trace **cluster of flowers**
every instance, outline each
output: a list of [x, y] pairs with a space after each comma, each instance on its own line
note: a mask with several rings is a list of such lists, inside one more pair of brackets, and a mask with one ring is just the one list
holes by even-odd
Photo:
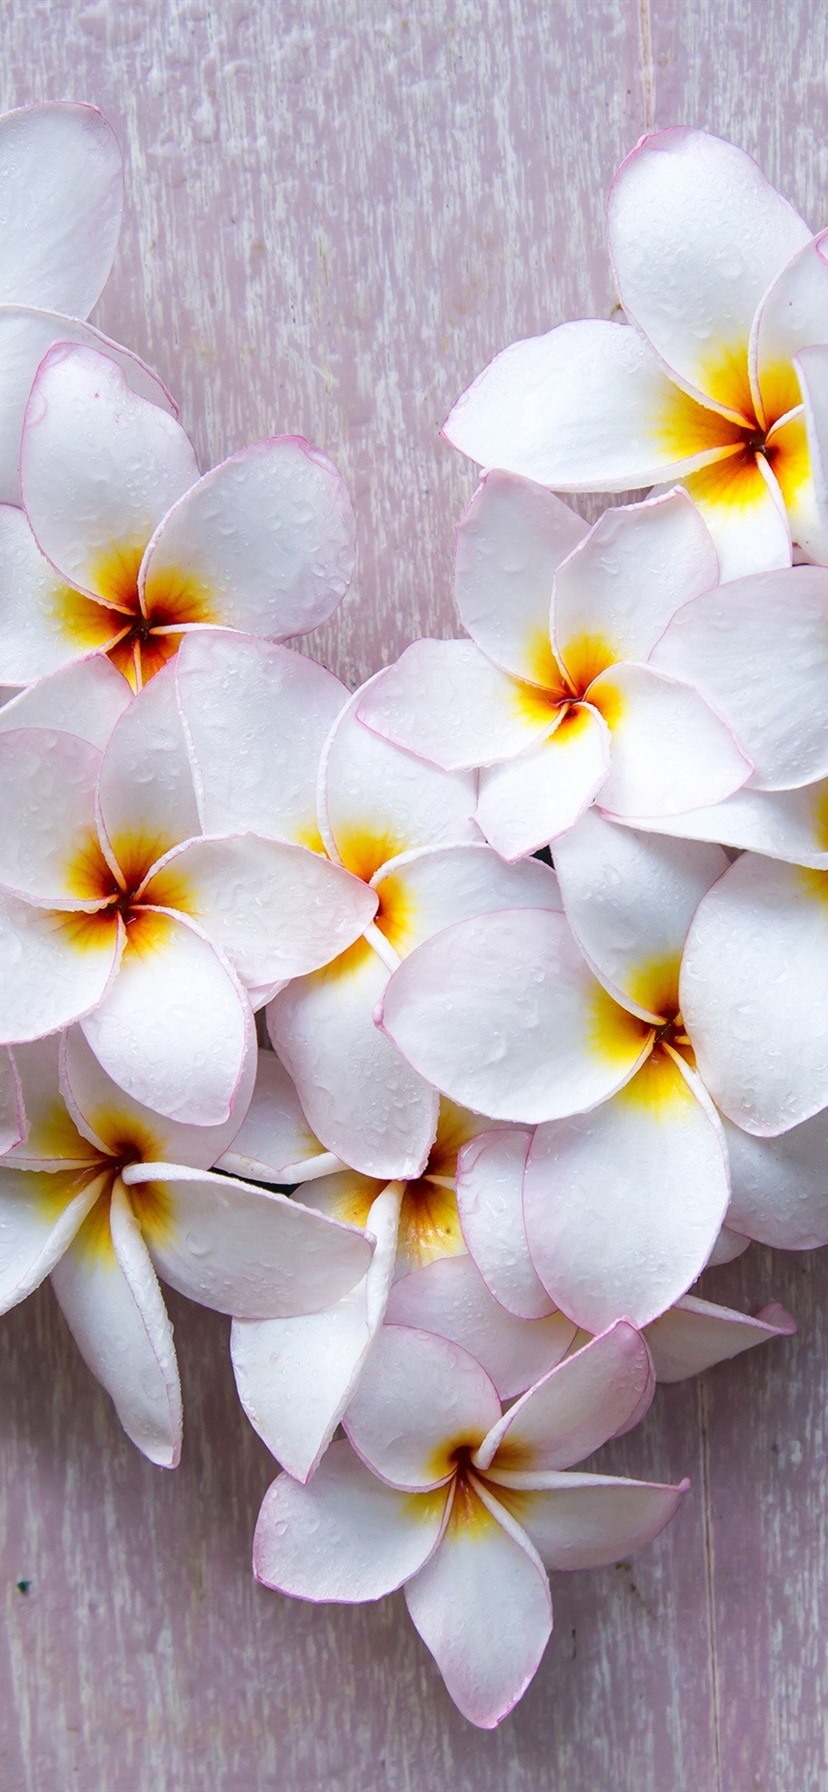
[[[353, 573], [355, 518], [336, 468], [296, 436], [256, 443], [202, 476], [166, 390], [144, 365], [83, 322], [107, 277], [120, 222], [122, 165], [112, 131], [92, 108], [50, 104], [0, 120], [6, 241], [0, 326], [0, 1142], [0, 1306], [7, 1311], [48, 1277], [79, 1347], [139, 1450], [168, 1468], [178, 1462], [183, 1415], [174, 1347], [159, 1280], [232, 1318], [232, 1362], [243, 1408], [283, 1468], [264, 1499], [253, 1550], [259, 1580], [305, 1599], [363, 1601], [404, 1585], [412, 1618], [463, 1713], [490, 1728], [515, 1704], [536, 1670], [553, 1623], [546, 1570], [605, 1564], [657, 1535], [686, 1490], [576, 1471], [577, 1464], [644, 1414], [655, 1387], [793, 1329], [780, 1307], [744, 1316], [687, 1293], [702, 1269], [759, 1241], [794, 1249], [828, 1242], [828, 487], [828, 273], [823, 246], [739, 150], [692, 130], [647, 137], [620, 169], [610, 200], [610, 246], [627, 323], [577, 322], [505, 351], [457, 404], [446, 434], [487, 471], [459, 529], [455, 593], [466, 640], [419, 642], [354, 694], [286, 642], [331, 616]], [[657, 483], [648, 500], [609, 509], [591, 529], [549, 489], [617, 491]]]

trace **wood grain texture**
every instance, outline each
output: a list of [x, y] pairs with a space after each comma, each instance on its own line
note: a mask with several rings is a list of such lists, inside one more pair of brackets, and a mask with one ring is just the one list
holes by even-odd
[[[702, 122], [750, 148], [815, 225], [821, 223], [828, 161], [828, 26], [819, 0], [694, 0], [683, 10], [658, 0], [425, 0], [416, 10], [393, 0], [180, 0], [6, 0], [1, 104], [69, 96], [97, 101], [117, 126], [126, 152], [129, 203], [119, 258], [96, 321], [146, 355], [172, 384], [205, 465], [264, 433], [299, 430], [326, 447], [346, 473], [360, 516], [360, 577], [343, 615], [313, 645], [353, 682], [422, 633], [453, 633], [450, 593], [452, 527], [474, 484], [469, 468], [438, 441], [439, 423], [457, 392], [499, 346], [572, 315], [610, 315], [613, 299], [602, 239], [603, 196], [614, 165], [647, 123]], [[48, 1290], [2, 1322], [0, 1504], [5, 1621], [0, 1659], [0, 1789], [18, 1792], [462, 1792], [821, 1792], [828, 1780], [828, 1675], [820, 1614], [828, 1597], [824, 1480], [826, 1262], [757, 1252], [709, 1282], [752, 1305], [776, 1294], [799, 1316], [802, 1337], [660, 1395], [644, 1426], [601, 1457], [613, 1469], [662, 1478], [691, 1474], [695, 1493], [665, 1538], [630, 1565], [556, 1580], [556, 1631], [533, 1689], [498, 1734], [477, 1734], [455, 1714], [398, 1598], [352, 1612], [294, 1605], [253, 1586], [249, 1537], [271, 1465], [235, 1405], [223, 1321], [172, 1299], [186, 1392], [186, 1458], [175, 1476], [151, 1469], [122, 1438], [106, 1399], [81, 1365]]]

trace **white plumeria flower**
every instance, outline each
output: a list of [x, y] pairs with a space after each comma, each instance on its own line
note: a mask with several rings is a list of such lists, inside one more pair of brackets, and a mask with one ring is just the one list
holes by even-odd
[[131, 389], [118, 365], [90, 348], [57, 343], [38, 368], [24, 420], [20, 459], [24, 511], [0, 507], [0, 588], [4, 597], [0, 638], [0, 680], [7, 685], [26, 683], [95, 648], [107, 653], [137, 689], [175, 653], [185, 630], [223, 625], [278, 640], [305, 632], [328, 618], [351, 583], [354, 560], [354, 516], [342, 479], [330, 462], [299, 437], [279, 437], [249, 446], [200, 478], [194, 448], [179, 423]]
[[129, 1098], [108, 1079], [77, 1029], [62, 1042], [52, 1038], [16, 1048], [27, 1121], [26, 1138], [0, 1162], [0, 1312], [18, 1303], [48, 1277], [86, 1363], [110, 1393], [126, 1433], [151, 1461], [170, 1468], [180, 1459], [181, 1393], [172, 1335], [157, 1276], [188, 1297], [226, 1314], [256, 1316], [312, 1311], [344, 1293], [364, 1275], [373, 1245], [360, 1233], [307, 1211], [280, 1196], [208, 1170], [234, 1133], [250, 1093], [250, 1076], [239, 1091], [236, 1111], [221, 1128], [193, 1127], [167, 1121]]
[[523, 1176], [525, 1221], [535, 1270], [552, 1301], [591, 1333], [624, 1314], [642, 1326], [679, 1299], [703, 1269], [725, 1219], [730, 1195], [727, 1150], [721, 1120], [694, 1066], [692, 1038], [679, 1005], [679, 976], [685, 938], [701, 898], [728, 866], [719, 847], [662, 839], [615, 827], [591, 811], [556, 845], [556, 859], [566, 914], [489, 915], [446, 930], [406, 960], [387, 987], [381, 1021], [405, 1056], [444, 1093], [491, 1117], [537, 1126]]
[[589, 1567], [613, 1561], [654, 1538], [673, 1515], [689, 1483], [671, 1487], [567, 1471], [616, 1433], [634, 1424], [652, 1399], [653, 1377], [646, 1343], [623, 1322], [548, 1373], [504, 1414], [494, 1384], [474, 1358], [454, 1343], [418, 1330], [388, 1325], [380, 1334], [345, 1422], [348, 1441], [333, 1444], [310, 1484], [302, 1486], [283, 1473], [265, 1495], [253, 1545], [256, 1578], [295, 1597], [353, 1603], [377, 1599], [403, 1585], [409, 1612], [461, 1713], [481, 1727], [492, 1728], [512, 1709], [534, 1676], [551, 1632], [552, 1612], [546, 1569]]
[[473, 773], [444, 773], [377, 737], [356, 719], [365, 690], [357, 692], [332, 728], [319, 773], [318, 835], [331, 861], [362, 880], [373, 904], [371, 919], [358, 943], [319, 974], [292, 981], [269, 1005], [267, 1019], [272, 1044], [293, 1078], [309, 1123], [326, 1148], [362, 1173], [382, 1180], [417, 1177], [424, 1168], [435, 1134], [438, 1100], [433, 1088], [410, 1068], [374, 1024], [374, 1010], [396, 965], [419, 943], [460, 918], [498, 908], [557, 907], [559, 898], [553, 873], [537, 861], [509, 867], [482, 840], [472, 816], [476, 793]]
[[707, 527], [684, 491], [606, 513], [590, 531], [552, 494], [512, 475], [494, 473], [482, 483], [459, 529], [455, 598], [471, 641], [418, 641], [367, 689], [358, 717], [379, 734], [449, 770], [483, 765], [476, 818], [491, 844], [509, 860], [535, 851], [568, 829], [593, 800], [607, 814], [646, 826], [649, 820], [716, 803], [744, 785], [752, 770], [748, 753], [693, 675], [700, 654], [691, 650], [685, 671], [680, 638], [666, 664], [657, 659], [657, 643], [676, 614], [693, 616], [694, 602], [718, 582], [718, 562]]
[[[296, 1478], [305, 1482], [314, 1471], [354, 1393], [368, 1353], [401, 1277], [426, 1292], [426, 1283], [409, 1272], [424, 1265], [444, 1265], [454, 1297], [455, 1341], [470, 1350], [490, 1373], [503, 1399], [519, 1394], [565, 1354], [575, 1334], [575, 1324], [551, 1310], [539, 1326], [524, 1328], [493, 1299], [467, 1255], [458, 1217], [455, 1183], [458, 1154], [489, 1123], [446, 1101], [440, 1103], [436, 1135], [420, 1178], [388, 1183], [359, 1174], [326, 1152], [309, 1127], [290, 1079], [273, 1052], [262, 1052], [252, 1103], [221, 1167], [239, 1175], [293, 1186], [295, 1200], [336, 1220], [363, 1228], [376, 1239], [376, 1249], [363, 1281], [325, 1311], [296, 1318], [235, 1322], [231, 1336], [231, 1351], [239, 1396], [252, 1424], [279, 1462]], [[433, 1330], [425, 1304], [421, 1313], [399, 1321]]]
[[621, 165], [611, 191], [608, 216], [609, 249], [626, 324], [595, 320], [565, 324], [548, 334], [514, 344], [495, 359], [457, 403], [444, 428], [448, 440], [484, 467], [500, 467], [562, 491], [622, 491], [681, 478], [712, 530], [725, 579], [791, 562], [791, 538], [813, 559], [828, 560], [822, 444], [814, 413], [826, 368], [824, 343], [828, 279], [826, 232], [815, 236], [741, 149], [699, 130], [678, 127], [646, 135]]
[[[306, 848], [226, 826], [205, 838], [176, 698], [175, 667], [169, 666], [132, 700], [121, 675], [106, 667], [129, 701], [102, 751], [79, 736], [41, 725], [0, 728], [0, 931], [6, 969], [0, 1001], [0, 1039], [11, 1042], [37, 1038], [77, 1020], [107, 1072], [134, 1097], [170, 1117], [201, 1125], [227, 1119], [254, 1038], [251, 999], [265, 999], [282, 980], [324, 964], [361, 933], [377, 902], [361, 882]], [[56, 675], [56, 683], [89, 685], [87, 665]], [[38, 687], [1, 711], [31, 712], [38, 699]], [[224, 638], [211, 636], [211, 650], [220, 663]]]
[[88, 344], [115, 358], [135, 392], [169, 409], [175, 408], [163, 385], [137, 357], [82, 321], [98, 299], [111, 267], [121, 221], [123, 190], [121, 154], [113, 130], [95, 107], [70, 103], [50, 103], [18, 109], [0, 117], [0, 189], [3, 193], [2, 272], [0, 279], [0, 503], [18, 503], [20, 490], [18, 466], [23, 414], [38, 364], [55, 341]]

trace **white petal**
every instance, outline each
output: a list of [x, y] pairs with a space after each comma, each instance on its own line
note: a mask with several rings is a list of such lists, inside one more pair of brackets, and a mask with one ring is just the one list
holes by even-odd
[[122, 160], [114, 130], [95, 107], [64, 102], [23, 107], [0, 118], [0, 190], [2, 194], [3, 271], [0, 300], [56, 307], [83, 318], [100, 295], [112, 263], [120, 225], [123, 196]]
[[397, 1280], [390, 1294], [386, 1315], [387, 1324], [419, 1328], [450, 1340], [472, 1355], [488, 1373], [502, 1401], [512, 1399], [526, 1390], [566, 1355], [576, 1334], [576, 1326], [557, 1311], [537, 1319], [520, 1318], [506, 1311], [489, 1291], [468, 1254], [438, 1259]]
[[494, 1297], [509, 1312], [529, 1321], [545, 1317], [556, 1310], [535, 1270], [527, 1244], [523, 1213], [523, 1177], [532, 1135], [529, 1131], [515, 1128], [487, 1131], [464, 1147], [458, 1159], [457, 1202], [464, 1240], [480, 1273]]
[[606, 785], [611, 759], [611, 740], [604, 718], [588, 704], [575, 704], [564, 715], [557, 729], [538, 745], [509, 762], [482, 771], [476, 817], [489, 842], [509, 861], [538, 850], [573, 826]]
[[460, 618], [471, 637], [495, 665], [501, 666], [515, 677], [546, 688], [560, 679], [550, 646], [550, 601], [555, 571], [587, 535], [587, 524], [547, 489], [509, 473], [495, 471], [485, 475], [458, 528], [455, 579], [455, 598]]
[[719, 1362], [728, 1360], [757, 1345], [775, 1338], [789, 1336], [796, 1330], [795, 1321], [776, 1303], [763, 1309], [755, 1317], [687, 1295], [647, 1328], [646, 1335], [658, 1382], [675, 1382], [700, 1373]]

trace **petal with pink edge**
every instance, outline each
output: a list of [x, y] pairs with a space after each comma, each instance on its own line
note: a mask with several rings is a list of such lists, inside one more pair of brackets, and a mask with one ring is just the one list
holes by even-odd
[[102, 751], [132, 697], [129, 685], [118, 670], [103, 656], [91, 655], [41, 679], [27, 689], [19, 692], [0, 708], [0, 733], [25, 728], [46, 728], [75, 736]]
[[111, 1396], [123, 1429], [140, 1451], [159, 1467], [175, 1467], [180, 1457], [182, 1423], [181, 1394], [171, 1326], [152, 1264], [122, 1187], [116, 1181], [108, 1209], [94, 1210], [53, 1272], [52, 1285], [73, 1336], [89, 1368]]
[[376, 894], [359, 879], [304, 847], [245, 834], [232, 838], [194, 840], [172, 851], [156, 868], [143, 889], [142, 900], [189, 915], [228, 958], [245, 984], [253, 988], [303, 976], [334, 960], [362, 934], [376, 911]]
[[54, 672], [90, 650], [109, 648], [121, 633], [124, 619], [67, 586], [38, 548], [23, 511], [10, 504], [0, 505], [0, 599], [3, 608], [0, 623], [0, 676], [6, 685], [24, 685]]
[[126, 933], [118, 919], [44, 910], [7, 896], [0, 898], [0, 957], [5, 973], [0, 986], [0, 1043], [35, 1040], [86, 1015], [105, 998], [119, 963]]
[[577, 703], [564, 712], [556, 730], [535, 747], [507, 763], [486, 769], [480, 775], [480, 793], [475, 817], [490, 843], [509, 861], [538, 850], [573, 826], [606, 785], [611, 763], [611, 738], [603, 717], [589, 704]]
[[102, 755], [86, 742], [53, 729], [28, 728], [0, 733], [0, 883], [15, 894], [42, 907], [56, 905], [67, 910], [93, 910], [108, 893], [101, 886], [101, 872], [107, 877], [95, 830], [95, 798]]
[[763, 297], [753, 323], [750, 344], [750, 366], [753, 389], [760, 401], [760, 419], [769, 427], [800, 405], [802, 394], [793, 361], [802, 349], [823, 342], [828, 304], [828, 233], [822, 230], [792, 256]]
[[544, 908], [560, 913], [561, 904], [556, 877], [548, 866], [534, 859], [516, 865], [504, 864], [499, 855], [484, 843], [419, 849], [388, 862], [372, 881], [379, 903], [376, 925], [399, 958], [441, 930], [466, 918], [503, 909]]
[[118, 973], [98, 1007], [83, 1020], [83, 1029], [92, 1050], [113, 1080], [137, 1101], [180, 1123], [215, 1126], [229, 1119], [244, 1073], [246, 1056], [252, 1048], [253, 1019], [248, 1000], [229, 965], [191, 922], [161, 910], [146, 909], [132, 922]]
[[716, 845], [661, 838], [618, 826], [592, 811], [556, 844], [555, 855], [566, 914], [578, 943], [597, 976], [621, 1003], [654, 1019], [672, 1018], [677, 1013], [680, 963], [688, 930], [701, 898], [729, 866], [727, 855]]
[[772, 568], [789, 567], [791, 562], [791, 533], [784, 498], [768, 458], [743, 449], [683, 477], [685, 488], [699, 509], [712, 537], [718, 555], [721, 581], [726, 582]]
[[137, 577], [142, 554], [160, 519], [199, 476], [194, 450], [184, 431], [167, 413], [133, 392], [119, 366], [91, 348], [59, 343], [48, 351], [38, 370], [26, 410], [21, 447], [21, 480], [25, 507], [38, 544], [60, 573], [92, 596], [99, 596], [132, 613], [137, 609]]
[[528, 1248], [523, 1213], [523, 1177], [532, 1135], [525, 1129], [501, 1129], [485, 1132], [465, 1146], [458, 1159], [457, 1182], [457, 1204], [464, 1240], [481, 1276], [498, 1303], [510, 1313], [527, 1320], [541, 1319], [556, 1311], [537, 1274]]
[[690, 1484], [687, 1480], [674, 1487], [605, 1476], [564, 1473], [544, 1477], [543, 1488], [516, 1487], [492, 1470], [491, 1480], [499, 1501], [528, 1535], [548, 1570], [595, 1568], [619, 1561], [655, 1539], [673, 1516]]
[[225, 1146], [234, 1138], [249, 1102], [256, 1072], [256, 1053], [252, 1046], [246, 1056], [231, 1116], [218, 1127], [179, 1124], [134, 1100], [107, 1075], [91, 1049], [80, 1027], [73, 1028], [64, 1036], [60, 1056], [60, 1086], [65, 1107], [65, 1127], [77, 1131], [78, 1143], [117, 1156], [132, 1155], [136, 1162], [172, 1162], [210, 1170]]
[[676, 611], [718, 582], [718, 561], [709, 532], [686, 493], [679, 488], [656, 499], [606, 510], [580, 546], [558, 570], [554, 582], [553, 633], [556, 650], [576, 689], [583, 692], [597, 673], [620, 661], [645, 661]]
[[532, 1474], [571, 1467], [642, 1417], [651, 1402], [654, 1386], [652, 1365], [645, 1341], [633, 1325], [622, 1319], [555, 1367], [513, 1405], [493, 1427], [476, 1453], [474, 1464], [479, 1471], [498, 1475], [504, 1471]]
[[552, 1628], [552, 1611], [547, 1576], [533, 1546], [505, 1510], [476, 1479], [457, 1489], [444, 1535], [429, 1562], [406, 1584], [405, 1595], [411, 1620], [436, 1661], [453, 1702], [467, 1719], [484, 1729], [493, 1729], [519, 1700], [537, 1670]]
[[726, 1148], [717, 1115], [694, 1073], [668, 1052], [658, 1049], [621, 1092], [593, 1112], [538, 1128], [528, 1159], [524, 1180], [524, 1209], [527, 1237], [537, 1272], [555, 1303], [587, 1331], [598, 1332], [622, 1315], [643, 1326], [683, 1294], [703, 1269], [727, 1212], [730, 1192]]
[[70, 343], [87, 347], [106, 356], [120, 367], [131, 389], [140, 397], [176, 415], [176, 409], [173, 400], [161, 381], [140, 358], [93, 327], [51, 310], [35, 309], [17, 304], [0, 304], [0, 501], [20, 504], [19, 452], [24, 416], [33, 381], [39, 365], [49, 350], [57, 343]]
[[626, 491], [676, 477], [717, 459], [733, 435], [733, 424], [680, 391], [637, 330], [614, 322], [588, 320], [563, 324], [547, 334], [514, 343], [495, 358], [457, 402], [443, 429], [449, 442], [483, 467], [497, 467], [561, 491]]
[[531, 1124], [587, 1109], [604, 1100], [630, 1077], [650, 1051], [651, 1032], [647, 1025], [615, 1004], [590, 973], [564, 917], [553, 912], [527, 909], [477, 917], [446, 929], [412, 953], [392, 976], [381, 1004], [381, 1026], [420, 1075], [452, 1099], [489, 1117]]
[[8, 1169], [0, 1164], [0, 1312], [4, 1313], [30, 1295], [53, 1270], [71, 1244], [102, 1187], [102, 1181], [93, 1168], [50, 1171], [31, 1171], [21, 1168]]
[[828, 1106], [828, 957], [826, 934], [828, 911], [828, 873], [798, 868], [747, 853], [738, 860], [702, 901], [688, 935], [680, 987], [681, 1008], [696, 1054], [699, 1072], [717, 1105], [736, 1125], [764, 1137], [785, 1132]]
[[828, 560], [828, 405], [825, 398], [826, 372], [828, 368], [828, 344], [818, 343], [801, 349], [796, 358], [796, 372], [803, 395], [806, 432], [804, 457], [800, 438], [798, 455], [796, 442], [790, 439], [793, 433], [790, 425], [783, 425], [774, 435], [781, 438], [783, 453], [781, 468], [785, 465], [784, 448], [793, 449], [793, 467], [800, 474], [800, 490], [795, 495], [807, 500], [806, 516], [796, 515], [797, 538], [814, 559], [824, 563]]
[[810, 239], [808, 227], [783, 197], [770, 185], [752, 158], [736, 146], [699, 129], [674, 127], [646, 135], [621, 165], [613, 183], [608, 208], [609, 243], [621, 304], [664, 360], [683, 379], [727, 408], [752, 418], [746, 351], [755, 314], [768, 288], [788, 262]]
[[372, 1016], [389, 979], [386, 966], [368, 943], [362, 940], [326, 969], [290, 984], [267, 1007], [267, 1023], [272, 1044], [293, 1078], [310, 1126], [328, 1150], [367, 1175], [383, 1178], [418, 1176], [425, 1165], [437, 1123], [437, 1096], [376, 1027]]
[[688, 839], [710, 841], [817, 869], [828, 869], [828, 780], [822, 779], [811, 785], [788, 791], [766, 792], [744, 787], [718, 804], [692, 810], [671, 817], [647, 819], [647, 830]]
[[727, 1222], [751, 1239], [781, 1249], [806, 1250], [828, 1244], [828, 1111], [824, 1110], [775, 1138], [757, 1137], [726, 1121], [725, 1128], [731, 1172], [731, 1199]]
[[235, 1321], [231, 1333], [231, 1353], [238, 1394], [249, 1420], [275, 1457], [295, 1479], [305, 1482], [312, 1476], [354, 1392], [367, 1354], [383, 1318], [394, 1267], [400, 1200], [400, 1187], [391, 1185], [373, 1201], [366, 1224], [377, 1242], [366, 1276], [350, 1291], [321, 1312], [285, 1319], [258, 1321]]
[[304, 633], [325, 621], [340, 603], [354, 575], [355, 517], [344, 483], [331, 461], [301, 438], [284, 436], [253, 444], [221, 463], [182, 496], [162, 522], [148, 550], [141, 576], [143, 607], [149, 617], [163, 609], [170, 587], [179, 581], [183, 568], [210, 610], [210, 620], [273, 640]]
[[467, 769], [507, 759], [543, 738], [557, 722], [559, 698], [520, 681], [491, 663], [472, 641], [422, 641], [409, 645], [398, 662], [370, 684], [358, 709], [358, 719], [376, 734], [448, 771]]
[[428, 1560], [442, 1533], [448, 1499], [445, 1488], [416, 1497], [390, 1488], [370, 1474], [344, 1439], [332, 1444], [308, 1486], [301, 1485], [286, 1474], [279, 1475], [267, 1491], [257, 1521], [253, 1547], [254, 1575], [265, 1585], [288, 1594], [316, 1602], [358, 1603], [378, 1599], [400, 1586]]
[[588, 701], [603, 715], [611, 735], [611, 769], [599, 793], [602, 810], [636, 821], [652, 815], [665, 815], [719, 801], [743, 786], [753, 767], [724, 721], [715, 714], [691, 683], [645, 665], [625, 663], [602, 673], [589, 688]]
[[310, 846], [319, 845], [316, 793], [319, 759], [333, 723], [348, 700], [348, 689], [321, 666], [290, 649], [222, 631], [194, 631], [185, 636], [176, 659], [176, 675], [181, 709], [195, 769], [202, 825], [205, 833], [235, 833], [246, 830]]
[[509, 473], [494, 471], [484, 477], [458, 528], [455, 576], [455, 599], [461, 622], [487, 658], [519, 679], [548, 689], [560, 684], [560, 671], [551, 648], [549, 633], [550, 599], [555, 570], [587, 535], [587, 526], [577, 514], [545, 488]]
[[652, 664], [691, 683], [725, 721], [754, 766], [751, 787], [782, 789], [808, 784], [828, 774], [828, 722], [820, 696], [828, 682], [828, 569], [799, 566], [735, 581], [703, 596], [677, 614], [652, 656]]
[[81, 1133], [66, 1105], [60, 1087], [60, 1059], [63, 1036], [55, 1035], [15, 1046], [14, 1057], [24, 1118], [21, 1138], [5, 1155], [5, 1162], [21, 1168], [52, 1170], [68, 1168], [81, 1169], [99, 1161], [100, 1148]]
[[797, 1324], [778, 1303], [769, 1304], [753, 1316], [688, 1295], [648, 1326], [645, 1333], [658, 1382], [675, 1382], [701, 1373], [720, 1362], [732, 1359], [747, 1350], [778, 1337], [786, 1337], [795, 1334]]
[[64, 102], [28, 106], [6, 113], [0, 120], [0, 187], [3, 193], [3, 270], [0, 300], [54, 307], [84, 317], [97, 301], [110, 270], [119, 232], [123, 200], [122, 159], [115, 132], [96, 107]]
[[332, 729], [324, 754], [320, 774], [320, 824], [327, 843], [346, 868], [367, 880], [390, 858], [416, 847], [459, 843], [480, 839], [472, 817], [476, 794], [476, 780], [471, 772], [449, 773], [418, 759], [375, 734], [358, 720], [358, 711], [370, 687], [370, 682], [356, 693]]
[[201, 832], [189, 758], [177, 702], [174, 666], [168, 666], [140, 691], [114, 729], [101, 766], [99, 793], [100, 814], [104, 838], [130, 890], [135, 890], [155, 861], [177, 844]]
[[418, 1328], [448, 1339], [469, 1353], [487, 1371], [502, 1401], [522, 1393], [565, 1357], [576, 1335], [575, 1324], [556, 1311], [537, 1319], [522, 1319], [506, 1311], [490, 1292], [469, 1255], [439, 1258], [396, 1281], [389, 1298], [385, 1321], [390, 1325]]
[[458, 1450], [474, 1451], [500, 1417], [501, 1404], [491, 1378], [466, 1349], [424, 1330], [388, 1324], [379, 1332], [344, 1420], [345, 1429], [354, 1449], [376, 1475], [391, 1485], [415, 1491], [430, 1489], [448, 1480], [456, 1471]]
[[336, 1163], [313, 1134], [305, 1118], [294, 1084], [274, 1052], [261, 1048], [257, 1056], [252, 1096], [229, 1148], [221, 1156], [217, 1166], [231, 1174], [260, 1181], [289, 1183], [300, 1179], [298, 1172], [311, 1172], [320, 1161], [320, 1174], [332, 1169]]

